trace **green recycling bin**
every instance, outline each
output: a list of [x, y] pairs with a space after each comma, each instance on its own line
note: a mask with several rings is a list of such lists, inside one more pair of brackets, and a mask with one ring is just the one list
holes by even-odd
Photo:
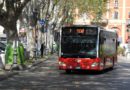
[[[14, 60], [14, 51], [13, 44], [9, 43], [8, 43], [6, 47], [5, 56], [5, 64], [9, 64], [12, 65], [14, 61], [13, 58]], [[24, 48], [22, 44], [23, 43], [19, 43], [16, 49], [17, 53], [17, 64], [25, 64], [25, 59], [24, 52]]]

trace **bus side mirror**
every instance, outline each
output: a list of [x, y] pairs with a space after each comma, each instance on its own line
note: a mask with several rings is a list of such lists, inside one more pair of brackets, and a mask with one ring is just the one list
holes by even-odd
[[101, 39], [100, 42], [102, 45], [104, 43], [104, 39]]
[[120, 44], [119, 40], [118, 42], [117, 40], [117, 46], [121, 45]]
[[103, 44], [103, 40], [101, 40], [101, 44]]
[[103, 38], [101, 41], [103, 44], [106, 40], [106, 38]]
[[106, 41], [106, 38], [103, 38], [103, 41]]

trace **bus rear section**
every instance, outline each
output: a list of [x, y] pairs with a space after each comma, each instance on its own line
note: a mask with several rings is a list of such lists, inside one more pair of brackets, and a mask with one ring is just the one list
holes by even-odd
[[[61, 33], [61, 43], [60, 47], [59, 64], [59, 69], [61, 70], [65, 70], [67, 72], [71, 72], [71, 70], [91, 70], [100, 71], [105, 69], [106, 67], [104, 62], [107, 61], [103, 58], [109, 58], [106, 56], [102, 53], [100, 53], [105, 51], [100, 51], [104, 49], [100, 47], [104, 46], [103, 45], [100, 41], [100, 29], [98, 27], [94, 26], [72, 26], [70, 27], [63, 27]], [[109, 66], [112, 67], [112, 64]]]

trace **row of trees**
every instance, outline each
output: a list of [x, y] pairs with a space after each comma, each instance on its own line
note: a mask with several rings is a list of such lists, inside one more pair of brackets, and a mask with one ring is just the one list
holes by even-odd
[[[107, 0], [0, 0], [0, 25], [2, 25], [5, 29], [5, 31], [7, 35], [8, 43], [9, 41], [11, 42], [15, 40], [18, 40], [17, 28], [16, 27], [18, 18], [19, 20], [21, 15], [27, 18], [28, 22], [30, 22], [32, 18], [37, 22], [37, 20], [43, 18], [41, 19], [48, 20], [47, 25], [47, 26], [51, 26], [53, 31], [56, 27], [60, 28], [64, 23], [72, 23], [74, 19], [75, 13], [75, 9], [77, 8], [79, 9], [79, 13], [81, 16], [84, 12], [85, 13], [92, 19], [96, 17], [96, 21], [103, 18], [101, 18], [104, 12], [106, 12], [106, 6]], [[34, 14], [34, 17], [30, 18], [32, 14], [32, 17]]]

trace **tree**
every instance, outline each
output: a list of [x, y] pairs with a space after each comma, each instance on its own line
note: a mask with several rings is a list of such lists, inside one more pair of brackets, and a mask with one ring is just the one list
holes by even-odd
[[[106, 10], [105, 5], [107, 0], [38, 0], [38, 2], [34, 3], [35, 7], [35, 8], [42, 7], [45, 12], [45, 17], [46, 19], [48, 14], [53, 16], [55, 12], [54, 11], [55, 8], [58, 8], [59, 11], [56, 13], [59, 14], [62, 18], [61, 23], [68, 22], [73, 22], [73, 19], [74, 13], [73, 13], [75, 8], [78, 8], [80, 12], [80, 14], [87, 13], [87, 15], [94, 17], [92, 18], [98, 17], [99, 20], [100, 18], [96, 15], [98, 14], [102, 15], [105, 11]], [[18, 39], [17, 31], [16, 27], [16, 23], [18, 19], [21, 14], [23, 9], [30, 0], [0, 0], [0, 25], [2, 25], [5, 29], [5, 33], [6, 31], [8, 41], [13, 41], [14, 39]], [[35, 1], [37, 0], [33, 0], [31, 1]]]
[[0, 25], [1, 25], [5, 28], [5, 32], [7, 35], [7, 41], [10, 42], [15, 41], [13, 40], [18, 40], [18, 36], [17, 32], [16, 23], [19, 17], [20, 16], [23, 9], [29, 1], [32, 1], [30, 0], [0, 0]]
[[[24, 50], [20, 51], [20, 50], [21, 49], [17, 50], [20, 46], [20, 45], [21, 44], [17, 45], [17, 41], [19, 41], [17, 30], [17, 21], [22, 12], [23, 9], [29, 1], [32, 1], [30, 0], [0, 0], [0, 25], [4, 27], [4, 30], [7, 36], [7, 43], [10, 43], [7, 46], [5, 59], [6, 65], [5, 67], [7, 70], [6, 66], [8, 66], [7, 64], [12, 64], [10, 68], [13, 68], [11, 69], [19, 67], [19, 68], [22, 67], [17, 65], [18, 59], [20, 63], [18, 64], [24, 64], [23, 58], [21, 57], [19, 57], [19, 55], [21, 56], [25, 54], [22, 51]], [[9, 51], [10, 53], [10, 49], [12, 53], [13, 51], [13, 56], [12, 54], [8, 54]], [[23, 45], [21, 48], [23, 49]]]
[[[60, 13], [62, 17], [61, 23], [66, 23], [70, 22], [68, 23], [73, 23], [74, 18], [75, 14], [75, 12], [74, 14], [76, 8], [80, 9], [79, 10], [79, 15], [86, 14], [87, 14], [92, 21], [100, 22], [102, 19], [103, 14], [107, 11], [106, 4], [107, 4], [107, 0], [60, 0], [57, 4], [57, 6], [61, 7], [58, 9], [61, 13]], [[55, 0], [57, 1], [59, 0]]]

